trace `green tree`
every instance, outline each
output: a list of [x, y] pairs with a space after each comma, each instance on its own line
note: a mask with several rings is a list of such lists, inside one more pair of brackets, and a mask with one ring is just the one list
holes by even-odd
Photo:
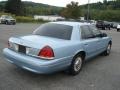
[[103, 0], [103, 8], [106, 9], [107, 9], [107, 4], [108, 4], [107, 0]]
[[22, 4], [21, 0], [8, 0], [6, 3], [5, 8], [5, 12], [17, 15], [22, 15], [23, 13], [22, 12], [23, 8], [23, 4]]
[[107, 3], [107, 0], [103, 0], [103, 2], [106, 6]]
[[63, 8], [63, 9], [61, 13], [62, 16], [68, 19], [77, 19], [81, 16], [80, 5], [79, 7], [78, 2], [74, 2], [72, 1], [71, 3], [66, 6], [66, 8]]

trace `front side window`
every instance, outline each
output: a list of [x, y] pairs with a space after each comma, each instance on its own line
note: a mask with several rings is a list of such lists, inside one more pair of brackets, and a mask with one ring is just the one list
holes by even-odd
[[4, 18], [9, 19], [14, 19], [10, 16], [7, 16]]
[[83, 26], [81, 26], [81, 37], [82, 39], [86, 39], [93, 38], [94, 37], [93, 33], [92, 33], [87, 25]]
[[37, 35], [50, 37], [55, 38], [69, 40], [71, 39], [71, 36], [73, 27], [71, 26], [60, 24], [50, 23], [45, 24], [41, 25], [38, 29], [33, 32], [33, 34]]

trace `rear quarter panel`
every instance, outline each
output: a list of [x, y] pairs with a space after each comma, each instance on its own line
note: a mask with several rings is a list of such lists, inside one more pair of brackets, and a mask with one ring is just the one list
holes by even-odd
[[81, 42], [80, 41], [80, 35], [79, 26], [75, 26], [74, 25], [73, 30], [71, 37], [71, 40], [62, 42], [61, 45], [55, 45], [54, 50], [55, 54], [55, 58], [67, 58], [68, 61], [73, 59], [73, 58], [79, 51], [83, 51], [83, 47]]
[[70, 41], [69, 43], [64, 43], [64, 45], [54, 49], [55, 57], [55, 59], [65, 58], [67, 62], [68, 61], [70, 63], [75, 55], [80, 51], [83, 51], [82, 46], [80, 43], [81, 42], [76, 41], [72, 42], [74, 41]]

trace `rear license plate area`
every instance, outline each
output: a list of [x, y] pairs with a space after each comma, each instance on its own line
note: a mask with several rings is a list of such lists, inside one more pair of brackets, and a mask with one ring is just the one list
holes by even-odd
[[23, 53], [25, 54], [26, 52], [26, 47], [21, 45], [19, 45], [19, 47], [18, 52]]

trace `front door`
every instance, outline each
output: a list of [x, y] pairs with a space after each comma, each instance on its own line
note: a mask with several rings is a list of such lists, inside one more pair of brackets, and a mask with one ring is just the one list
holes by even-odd
[[90, 58], [96, 55], [97, 55], [97, 50], [98, 42], [98, 38], [94, 37], [94, 35], [87, 25], [83, 25], [85, 26], [81, 26], [81, 40], [83, 44], [83, 47], [86, 53], [86, 59]]

